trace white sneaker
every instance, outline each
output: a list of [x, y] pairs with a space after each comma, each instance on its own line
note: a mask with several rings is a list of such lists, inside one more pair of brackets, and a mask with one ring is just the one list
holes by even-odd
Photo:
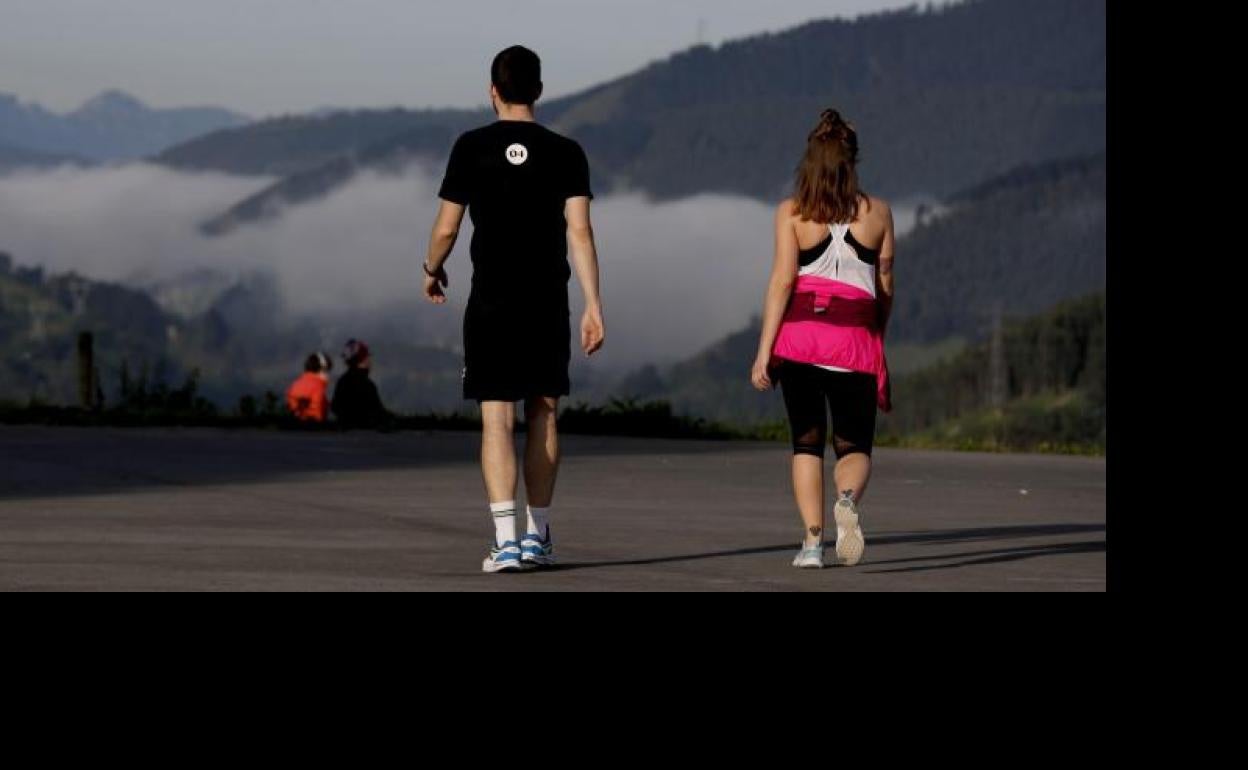
[[820, 569], [824, 567], [823, 554], [823, 546], [821, 542], [820, 546], [809, 548], [803, 546], [793, 561], [793, 566], [799, 568], [807, 568]]
[[859, 523], [859, 515], [851, 492], [842, 496], [836, 503], [834, 509], [834, 517], [837, 527], [837, 536], [835, 550], [838, 559], [844, 566], [855, 566], [861, 559], [865, 549], [865, 539]]

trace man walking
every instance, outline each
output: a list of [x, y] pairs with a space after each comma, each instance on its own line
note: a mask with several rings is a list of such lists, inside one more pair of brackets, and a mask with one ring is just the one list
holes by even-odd
[[[495, 541], [482, 566], [486, 573], [554, 564], [549, 517], [560, 457], [556, 421], [559, 398], [569, 394], [570, 312], [568, 300], [569, 250], [586, 303], [580, 327], [581, 347], [588, 356], [601, 349], [605, 336], [598, 277], [598, 264], [589, 211], [591, 196], [587, 158], [578, 144], [536, 123], [533, 106], [542, 93], [540, 58], [526, 47], [514, 46], [499, 53], [492, 63], [490, 96], [498, 121], [463, 134], [454, 145], [439, 196], [441, 201], [424, 266], [426, 297], [435, 304], [445, 304], [448, 278], [443, 266], [456, 241], [465, 209], [475, 225], [471, 246], [473, 278], [464, 321], [463, 397], [480, 402], [483, 425], [481, 465], [495, 527]], [[517, 463], [513, 441], [515, 403], [523, 400], [528, 430], [523, 466], [528, 500], [525, 535], [518, 537], [516, 515]]]

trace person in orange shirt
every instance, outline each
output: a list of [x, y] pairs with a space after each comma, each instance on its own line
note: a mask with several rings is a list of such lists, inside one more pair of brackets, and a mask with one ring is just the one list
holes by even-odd
[[304, 374], [292, 384], [287, 394], [287, 405], [291, 413], [299, 420], [310, 422], [327, 422], [329, 411], [329, 402], [327, 394], [330, 372], [332, 368], [332, 362], [326, 354], [319, 352], [309, 356], [305, 363]]

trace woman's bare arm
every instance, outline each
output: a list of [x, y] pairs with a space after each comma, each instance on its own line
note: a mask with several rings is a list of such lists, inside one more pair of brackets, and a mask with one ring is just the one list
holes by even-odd
[[792, 202], [786, 199], [777, 209], [775, 217], [775, 251], [772, 268], [764, 298], [762, 326], [758, 351], [752, 373], [752, 382], [758, 390], [767, 390], [773, 386], [768, 370], [773, 347], [798, 274], [799, 251], [797, 237], [792, 222]]
[[890, 319], [893, 305], [895, 284], [894, 279], [894, 264], [895, 248], [894, 225], [891, 209], [885, 206], [883, 212], [885, 220], [885, 233], [877, 265], [877, 299], [879, 306], [879, 322], [882, 337], [886, 332], [888, 323]]

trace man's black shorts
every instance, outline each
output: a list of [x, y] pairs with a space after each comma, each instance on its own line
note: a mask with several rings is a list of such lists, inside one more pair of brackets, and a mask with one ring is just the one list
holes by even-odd
[[464, 319], [465, 366], [463, 376], [463, 395], [465, 399], [481, 401], [517, 401], [532, 397], [563, 397], [570, 393], [569, 367], [571, 352], [570, 315], [565, 295], [544, 301], [532, 298], [522, 302], [494, 303], [470, 296]]

